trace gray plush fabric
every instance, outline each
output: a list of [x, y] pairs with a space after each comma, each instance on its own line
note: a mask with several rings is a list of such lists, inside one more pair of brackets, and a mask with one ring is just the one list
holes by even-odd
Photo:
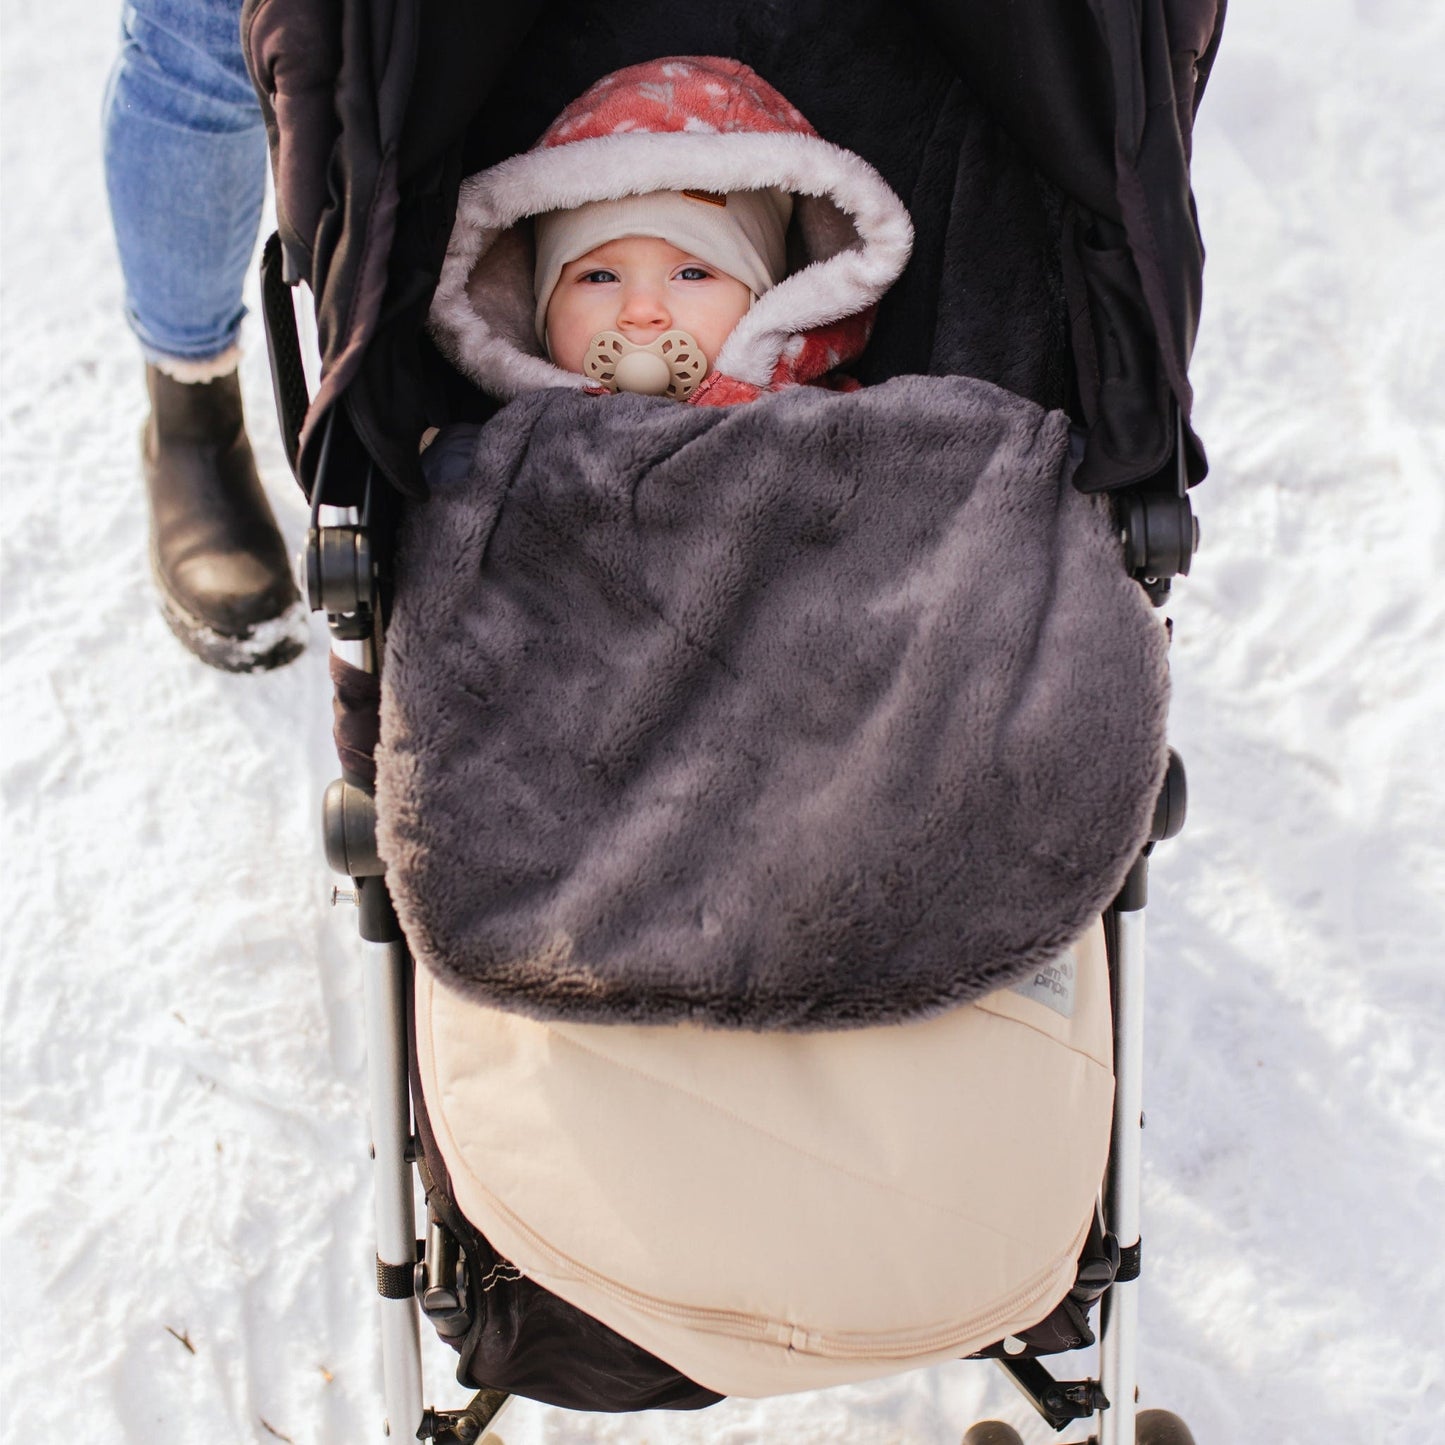
[[940, 1009], [1016, 981], [1065, 947], [1111, 899], [1144, 840], [1163, 768], [1167, 683], [1163, 633], [1139, 588], [1125, 577], [1106, 505], [1068, 484], [1066, 418], [975, 379], [908, 377], [847, 395], [801, 388], [728, 409], [693, 408], [650, 398], [543, 391], [510, 404], [486, 425], [447, 432], [426, 457], [433, 497], [411, 509], [401, 533], [383, 693], [377, 793], [389, 880], [410, 944], [445, 981], [480, 1000], [544, 1018], [810, 1030], [876, 1024]]

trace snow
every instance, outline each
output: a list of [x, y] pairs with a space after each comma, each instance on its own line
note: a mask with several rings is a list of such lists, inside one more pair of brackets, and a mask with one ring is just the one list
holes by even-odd
[[[1205, 318], [1192, 375], [1214, 473], [1198, 495], [1206, 547], [1176, 600], [1174, 740], [1190, 768], [1191, 823], [1152, 872], [1142, 1400], [1181, 1411], [1203, 1445], [1352, 1445], [1445, 1437], [1445, 1377], [1436, 1324], [1445, 1286], [1444, 805], [1445, 613], [1437, 580], [1445, 560], [1445, 360], [1437, 292], [1445, 257], [1445, 95], [1432, 62], [1445, 45], [1445, 11], [1425, 0], [1236, 5], [1196, 134], [1196, 190], [1209, 253]], [[380, 1438], [359, 980], [351, 918], [330, 909], [314, 817], [332, 773], [323, 633], [300, 662], [269, 677], [228, 677], [193, 662], [167, 633], [150, 593], [135, 451], [144, 398], [107, 226], [96, 139], [115, 17], [96, 0], [4, 0], [1, 414], [3, 418], [3, 1029], [3, 1438], [44, 1439], [69, 1415], [96, 1441], [348, 1442]], [[722, 1405], [699, 1416], [590, 1417], [519, 1402], [500, 1427], [509, 1442], [957, 1442], [970, 1420], [995, 1413], [1038, 1442], [1050, 1436], [991, 1366], [963, 1363], [824, 1394]], [[289, 540], [298, 544], [306, 518], [279, 451], [258, 329], [243, 374], [258, 452]], [[457, 1403], [444, 1352], [431, 1348], [432, 1398]]]

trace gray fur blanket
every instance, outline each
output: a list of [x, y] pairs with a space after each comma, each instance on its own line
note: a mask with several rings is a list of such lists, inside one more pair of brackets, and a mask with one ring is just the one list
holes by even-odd
[[514, 402], [484, 426], [452, 429], [427, 454], [431, 499], [410, 509], [399, 538], [377, 762], [381, 849], [408, 941], [441, 978], [477, 999], [540, 1017], [789, 1030], [861, 1026], [937, 1010], [1016, 981], [1063, 949], [1111, 899], [1144, 840], [1165, 762], [1166, 640], [1140, 589], [1125, 576], [1106, 504], [1069, 485], [1066, 418], [973, 379], [906, 377], [848, 395], [801, 388], [728, 409], [698, 409], [650, 398], [545, 391]]

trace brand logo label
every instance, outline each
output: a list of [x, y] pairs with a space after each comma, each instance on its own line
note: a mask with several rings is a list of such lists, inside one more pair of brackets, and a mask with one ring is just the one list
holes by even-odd
[[1066, 1019], [1074, 1016], [1076, 981], [1076, 964], [1071, 952], [1066, 952], [1052, 962], [1039, 968], [1028, 978], [1014, 986], [1013, 990], [1016, 994], [1047, 1006]]

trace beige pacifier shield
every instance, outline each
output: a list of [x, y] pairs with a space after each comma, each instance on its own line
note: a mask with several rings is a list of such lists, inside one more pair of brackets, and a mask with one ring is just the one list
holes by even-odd
[[707, 370], [707, 360], [694, 338], [686, 331], [672, 330], [662, 334], [646, 345], [636, 345], [615, 331], [603, 331], [593, 338], [584, 361], [584, 375], [610, 392], [622, 391], [652, 395], [665, 395], [672, 399], [685, 400], [702, 380]]
[[625, 353], [618, 361], [615, 368], [616, 390], [649, 395], [661, 395], [666, 392], [673, 379], [667, 361], [653, 351], [636, 350]]

